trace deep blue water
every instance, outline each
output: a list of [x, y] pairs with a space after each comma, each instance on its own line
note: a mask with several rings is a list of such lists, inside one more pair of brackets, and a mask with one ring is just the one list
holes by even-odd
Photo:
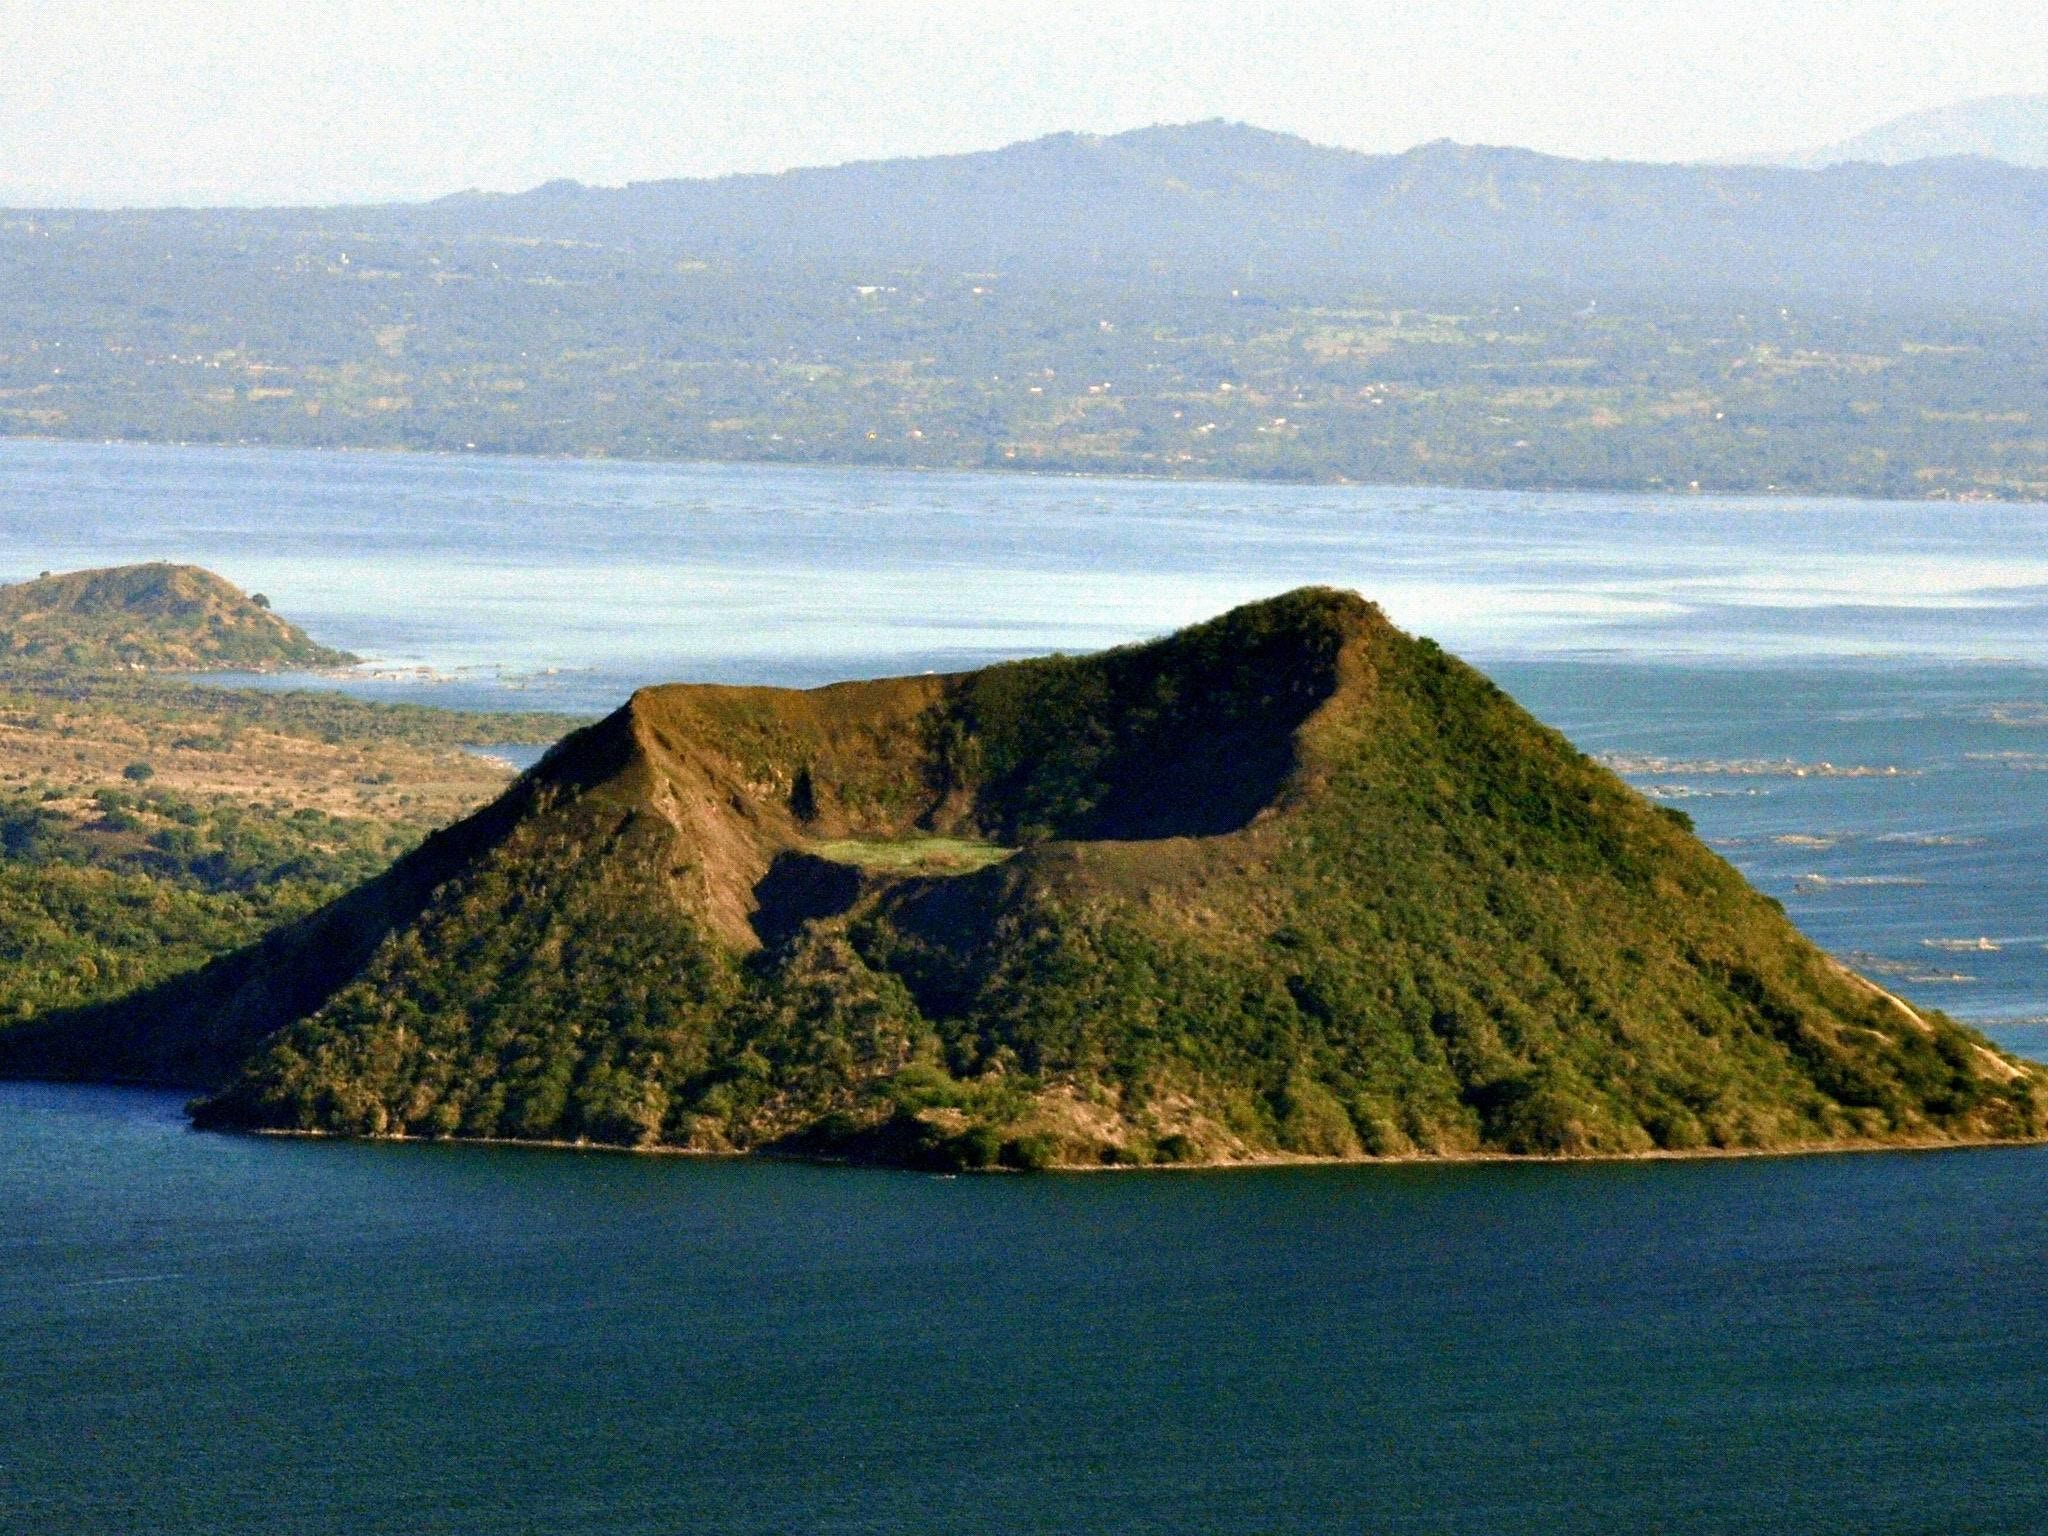
[[[1484, 1166], [978, 1180], [478, 1148], [359, 1146], [196, 1135], [163, 1095], [0, 1084], [0, 1531], [383, 1531], [2047, 1531], [2048, 1152], [2018, 1151], [1562, 1168]], [[1698, 828], [1821, 942], [1895, 988], [2048, 1058], [2048, 521], [2042, 509], [1205, 485], [0, 442], [0, 578], [150, 557], [207, 563], [372, 665], [305, 684], [432, 702], [600, 711], [638, 684], [679, 678], [802, 684], [1128, 641], [1309, 580], [1356, 587], [1463, 655]]]
[[164, 1095], [0, 1084], [0, 1526], [13, 1531], [394, 1532], [2026, 1532], [2047, 1529], [2048, 1150], [1564, 1167], [1416, 1167], [979, 1179], [501, 1149], [282, 1142], [190, 1133]]

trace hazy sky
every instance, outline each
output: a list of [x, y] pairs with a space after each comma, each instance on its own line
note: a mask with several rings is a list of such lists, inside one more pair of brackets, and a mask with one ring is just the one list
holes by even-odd
[[465, 187], [517, 190], [559, 175], [600, 183], [983, 148], [1066, 128], [1096, 131], [1223, 116], [1364, 150], [1398, 150], [1432, 138], [1519, 144], [1560, 153], [1654, 159], [1718, 158], [1827, 142], [1901, 113], [1972, 96], [2048, 89], [2048, 26], [2040, 0], [1560, 0], [1556, 3], [1113, 0], [1098, 4], [844, 3], [462, 0], [0, 0], [0, 201], [14, 205], [305, 202], [429, 197]]

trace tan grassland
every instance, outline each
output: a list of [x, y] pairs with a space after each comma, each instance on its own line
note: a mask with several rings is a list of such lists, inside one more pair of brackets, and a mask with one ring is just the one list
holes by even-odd
[[0, 708], [0, 789], [61, 791], [66, 801], [83, 801], [99, 788], [123, 786], [130, 765], [149, 764], [151, 786], [198, 798], [221, 796], [283, 810], [316, 809], [328, 814], [430, 829], [460, 817], [500, 792], [514, 774], [504, 762], [449, 747], [425, 747], [398, 740], [356, 739], [336, 742], [247, 725], [225, 732], [207, 721], [175, 718], [126, 718], [110, 708], [48, 706]]

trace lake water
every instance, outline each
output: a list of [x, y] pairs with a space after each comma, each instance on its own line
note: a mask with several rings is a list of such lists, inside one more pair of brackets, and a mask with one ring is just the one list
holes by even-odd
[[2048, 1530], [2043, 1409], [2048, 1380], [2048, 1150], [1567, 1167], [1409, 1167], [979, 1179], [508, 1149], [283, 1142], [191, 1133], [163, 1094], [0, 1084], [0, 1527], [12, 1532], [413, 1533], [1437, 1532], [2014, 1533]]
[[[239, 1531], [2022, 1531], [2048, 1529], [2039, 1471], [2048, 1398], [2048, 1154], [2030, 1151], [1569, 1168], [1492, 1167], [953, 1181], [784, 1167], [470, 1149], [249, 1141], [189, 1133], [163, 1095], [0, 1085], [0, 1529]], [[1137, 639], [1309, 580], [1355, 587], [1482, 666], [1540, 715], [1674, 805], [1828, 948], [2017, 1048], [2048, 1057], [2048, 529], [2043, 509], [1149, 483], [0, 442], [0, 578], [154, 557], [206, 563], [373, 665], [329, 686], [432, 702], [600, 711], [638, 683], [683, 678], [804, 684]]]
[[639, 683], [684, 678], [813, 683], [884, 671], [977, 665], [994, 658], [1112, 644], [1206, 618], [1233, 604], [1311, 581], [1358, 588], [1400, 623], [1484, 662], [1596, 657], [1715, 664], [1877, 656], [2048, 664], [2048, 533], [2037, 507], [1670, 498], [1148, 482], [794, 468], [104, 446], [0, 440], [0, 577], [150, 558], [192, 559], [268, 596], [322, 639], [397, 669], [430, 668], [434, 680], [387, 684], [438, 697], [599, 710]]

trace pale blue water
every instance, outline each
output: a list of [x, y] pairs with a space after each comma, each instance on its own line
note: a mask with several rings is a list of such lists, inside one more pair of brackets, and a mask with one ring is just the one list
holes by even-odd
[[[508, 1151], [247, 1141], [189, 1133], [162, 1095], [0, 1085], [0, 1529], [28, 1531], [2040, 1531], [2048, 1387], [2048, 1155], [2035, 1151], [1568, 1169], [1484, 1168], [982, 1181]], [[639, 683], [680, 678], [806, 683], [1130, 640], [1308, 580], [1351, 586], [1485, 667], [1532, 709], [1675, 805], [1821, 941], [1898, 988], [2048, 1057], [2048, 521], [2041, 508], [1548, 496], [0, 443], [0, 577], [153, 557], [207, 563], [376, 666], [331, 686], [428, 701], [598, 711]]]
[[1115, 643], [1208, 617], [1232, 604], [1310, 581], [1357, 587], [1402, 623], [1480, 660], [1551, 658], [1560, 653], [1703, 661], [1895, 655], [2048, 664], [2048, 539], [2036, 507], [1666, 498], [1122, 481], [820, 469], [109, 446], [0, 440], [0, 580], [86, 564], [157, 558], [193, 559], [269, 596], [323, 639], [397, 668], [428, 666], [459, 681], [412, 685], [428, 697], [501, 698], [506, 688], [567, 709], [605, 708], [635, 683], [683, 677], [801, 682]]

